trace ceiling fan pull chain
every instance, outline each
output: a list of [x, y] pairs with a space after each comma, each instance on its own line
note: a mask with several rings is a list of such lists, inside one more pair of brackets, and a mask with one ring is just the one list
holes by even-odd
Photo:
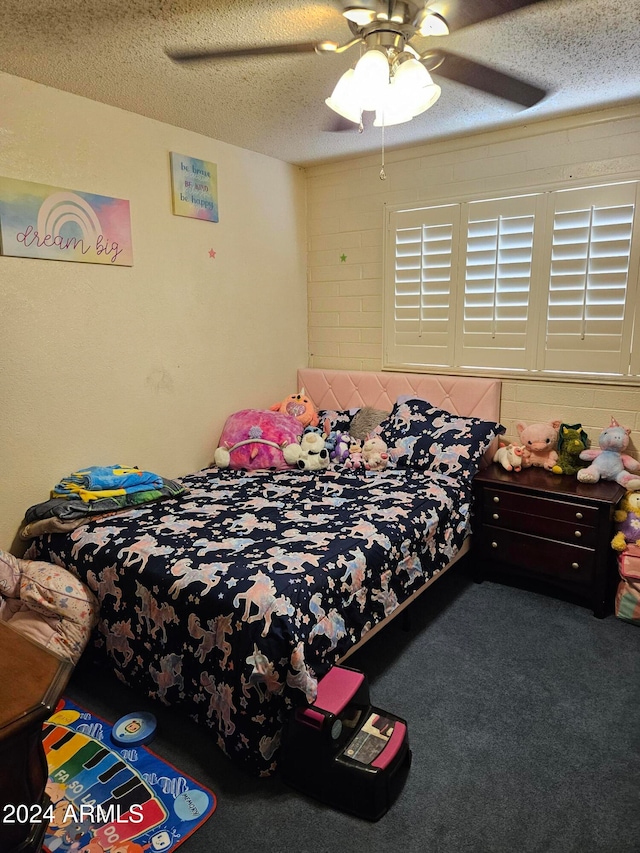
[[383, 120], [381, 130], [382, 147], [381, 150], [381, 169], [379, 175], [380, 180], [384, 181], [387, 178], [384, 167], [385, 163], [385, 156], [384, 133], [385, 133], [384, 118]]

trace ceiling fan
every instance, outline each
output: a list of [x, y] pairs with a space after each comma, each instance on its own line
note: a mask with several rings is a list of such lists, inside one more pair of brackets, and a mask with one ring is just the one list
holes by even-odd
[[[420, 2], [361, 0], [340, 3], [353, 37], [343, 44], [327, 41], [264, 45], [256, 45], [216, 50], [167, 50], [167, 56], [181, 63], [270, 55], [313, 52], [320, 54], [340, 54], [358, 44], [365, 50], [355, 69], [356, 78], [363, 58], [369, 55], [366, 68], [360, 72], [360, 82], [371, 82], [373, 73], [381, 68], [386, 75], [385, 89], [396, 96], [406, 84], [419, 85], [422, 99], [419, 106], [415, 101], [397, 121], [393, 119], [395, 106], [386, 109], [386, 118], [377, 118], [375, 124], [399, 123], [408, 120], [432, 105], [440, 94], [440, 87], [433, 83], [429, 74], [458, 82], [525, 107], [535, 106], [547, 93], [543, 88], [492, 67], [438, 47], [419, 50], [411, 41], [415, 38], [444, 35], [531, 5], [542, 0], [428, 0]], [[351, 68], [340, 80], [331, 98], [327, 98], [326, 103], [342, 116], [362, 126], [362, 110], [382, 108], [359, 100], [357, 106], [343, 106], [337, 89], [355, 72]], [[386, 73], [380, 54], [388, 61]]]

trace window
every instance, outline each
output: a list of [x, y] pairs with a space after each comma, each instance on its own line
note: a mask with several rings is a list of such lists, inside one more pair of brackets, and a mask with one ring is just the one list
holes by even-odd
[[628, 182], [416, 208], [393, 208], [387, 214], [384, 329], [385, 366], [504, 372], [558, 377], [563, 374], [640, 379], [639, 333], [636, 328], [636, 349], [632, 346], [640, 248], [640, 224], [635, 216], [640, 190], [640, 181]]

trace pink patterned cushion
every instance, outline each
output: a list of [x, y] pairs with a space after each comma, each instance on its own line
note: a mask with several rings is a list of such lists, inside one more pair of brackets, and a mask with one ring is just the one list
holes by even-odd
[[85, 647], [97, 619], [98, 605], [93, 593], [73, 575], [64, 568], [45, 562], [20, 559], [4, 551], [0, 551], [0, 619], [7, 622], [16, 630], [43, 646], [76, 663]]
[[299, 421], [291, 415], [285, 413], [248, 409], [231, 414], [225, 424], [215, 456], [216, 463], [221, 467], [252, 470], [261, 469], [283, 469], [293, 467], [284, 460], [283, 449], [286, 445], [299, 443], [303, 428]]

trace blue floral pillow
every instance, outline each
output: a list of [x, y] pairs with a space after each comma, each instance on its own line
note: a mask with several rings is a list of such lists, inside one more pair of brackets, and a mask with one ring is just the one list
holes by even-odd
[[380, 435], [388, 445], [391, 462], [399, 467], [426, 469], [449, 475], [473, 475], [477, 471], [482, 458], [494, 439], [506, 430], [501, 424], [476, 418], [456, 415], [435, 407], [429, 402], [418, 399], [408, 399], [396, 402], [388, 418], [380, 427]]

